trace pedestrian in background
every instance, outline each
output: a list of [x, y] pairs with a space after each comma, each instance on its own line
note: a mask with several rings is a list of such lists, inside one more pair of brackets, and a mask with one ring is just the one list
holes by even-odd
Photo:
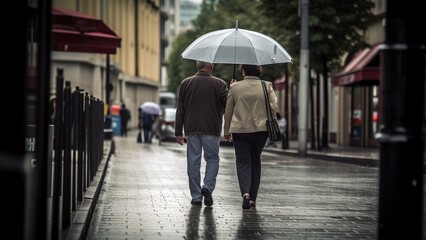
[[120, 110], [119, 115], [120, 115], [121, 129], [121, 136], [123, 137], [127, 137], [127, 135], [128, 123], [131, 118], [131, 114], [129, 110], [127, 109], [125, 104], [123, 103]]
[[[201, 205], [203, 197], [205, 206], [211, 206], [213, 202], [212, 194], [216, 185], [216, 180], [219, 168], [219, 149], [223, 115], [228, 90], [226, 82], [219, 78], [212, 76], [214, 65], [206, 62], [197, 61], [196, 65], [198, 70], [196, 74], [183, 80], [180, 85], [176, 115], [176, 123], [175, 132], [176, 140], [181, 146], [184, 142], [183, 129], [187, 138], [187, 172], [189, 179], [189, 187], [192, 199], [191, 204], [196, 205]], [[201, 157], [203, 150], [206, 163], [203, 185], [201, 187]]]
[[142, 111], [139, 107], [138, 110], [138, 131], [136, 139], [137, 137], [137, 143], [141, 143], [143, 142], [142, 137]]
[[[256, 201], [260, 184], [261, 174], [261, 155], [268, 137], [266, 126], [266, 121], [268, 118], [266, 107], [265, 98], [261, 82], [262, 81], [259, 77], [262, 71], [261, 67], [257, 65], [240, 65], [240, 71], [244, 79], [241, 81], [236, 82], [232, 80], [228, 94], [225, 112], [224, 136], [227, 141], [233, 141], [235, 150], [237, 175], [242, 199], [242, 208], [245, 209], [256, 206]], [[277, 111], [277, 99], [272, 86], [272, 82], [265, 82], [269, 96], [270, 104], [273, 116]]]
[[152, 143], [153, 125], [158, 115], [155, 115], [141, 110], [140, 113], [141, 113], [140, 120], [140, 124], [142, 127], [143, 132], [144, 136], [144, 143], [148, 143], [148, 144]]

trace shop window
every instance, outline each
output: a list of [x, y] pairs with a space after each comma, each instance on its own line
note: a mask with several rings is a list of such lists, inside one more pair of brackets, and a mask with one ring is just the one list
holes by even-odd
[[360, 140], [362, 135], [362, 125], [363, 127], [362, 118], [363, 113], [362, 110], [362, 88], [360, 87], [353, 87], [352, 90], [352, 106], [351, 127], [351, 136], [353, 140]]

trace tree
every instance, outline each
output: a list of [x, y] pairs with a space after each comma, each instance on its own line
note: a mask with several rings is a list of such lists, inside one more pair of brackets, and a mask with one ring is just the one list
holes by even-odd
[[189, 31], [179, 35], [174, 41], [173, 48], [169, 56], [169, 61], [170, 63], [167, 69], [169, 80], [167, 87], [168, 91], [176, 93], [180, 85], [181, 81], [191, 74], [194, 74], [196, 70], [194, 62], [189, 60], [183, 59], [181, 56], [181, 54], [188, 45], [193, 41], [195, 34], [193, 31]]
[[173, 92], [177, 92], [179, 87], [182, 80], [196, 72], [195, 61], [183, 59], [181, 56], [182, 52], [197, 38], [203, 34], [211, 31], [211, 26], [210, 22], [213, 14], [215, 10], [216, 0], [203, 0], [201, 7], [200, 13], [197, 17], [192, 23], [195, 28], [178, 35], [174, 41], [173, 46], [174, 46], [169, 56], [169, 65], [167, 71], [169, 79], [167, 90]]
[[[244, 29], [261, 32], [266, 34], [269, 33], [265, 17], [257, 12], [260, 2], [256, 0], [236, 0], [232, 1], [220, 0], [204, 0], [202, 4], [200, 13], [193, 22], [194, 29], [187, 32], [183, 33], [177, 37], [174, 43], [174, 48], [170, 54], [168, 71], [169, 81], [168, 90], [175, 92], [184, 78], [193, 74], [195, 70], [195, 66], [194, 61], [182, 59], [180, 55], [191, 42], [202, 35], [209, 32], [221, 29], [234, 28], [236, 20], [239, 20], [239, 27]], [[228, 82], [233, 78], [234, 72], [234, 68], [238, 69], [238, 65], [226, 64], [215, 64], [214, 75], [223, 79]], [[262, 78], [266, 80], [273, 81], [280, 77], [283, 67], [281, 63], [275, 65], [263, 66], [263, 71]], [[242, 78], [237, 70], [235, 70], [235, 77], [238, 79]]]
[[[339, 70], [340, 66], [340, 57], [345, 53], [359, 50], [367, 45], [363, 39], [363, 35], [367, 27], [372, 23], [374, 16], [371, 11], [375, 4], [370, 0], [355, 0], [351, 1], [331, 0], [318, 0], [310, 2], [309, 29], [310, 40], [309, 38], [311, 68], [315, 71], [320, 71], [323, 73], [324, 85], [324, 110], [323, 133], [323, 147], [328, 147], [328, 73], [332, 70]], [[286, 42], [290, 53], [300, 53], [300, 19], [298, 15], [298, 0], [262, 0], [261, 8], [264, 14], [269, 17], [271, 31], [276, 31], [279, 38]], [[295, 60], [291, 67], [291, 72], [297, 81], [299, 70], [298, 58], [294, 56]]]

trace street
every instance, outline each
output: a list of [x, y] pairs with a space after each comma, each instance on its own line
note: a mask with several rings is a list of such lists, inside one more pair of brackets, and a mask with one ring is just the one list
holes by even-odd
[[378, 169], [311, 159], [301, 159], [293, 157], [284, 157], [276, 154], [264, 152], [261, 184], [256, 209], [242, 210], [235, 168], [233, 147], [220, 147], [221, 160], [216, 189], [213, 193], [214, 203], [212, 207], [198, 206], [191, 206], [186, 173], [186, 146], [181, 146], [175, 143], [149, 144], [137, 144], [134, 137], [131, 133], [127, 138], [116, 138], [116, 154], [111, 159], [89, 232], [88, 239], [376, 239], [378, 199]]

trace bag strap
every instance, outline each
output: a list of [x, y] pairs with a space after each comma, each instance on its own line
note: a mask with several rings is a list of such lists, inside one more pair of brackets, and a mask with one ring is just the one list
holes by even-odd
[[262, 79], [261, 81], [263, 89], [264, 95], [266, 106], [267, 113], [268, 117], [268, 119], [272, 120], [273, 119], [271, 110], [269, 102], [269, 96], [267, 91], [265, 82]]

